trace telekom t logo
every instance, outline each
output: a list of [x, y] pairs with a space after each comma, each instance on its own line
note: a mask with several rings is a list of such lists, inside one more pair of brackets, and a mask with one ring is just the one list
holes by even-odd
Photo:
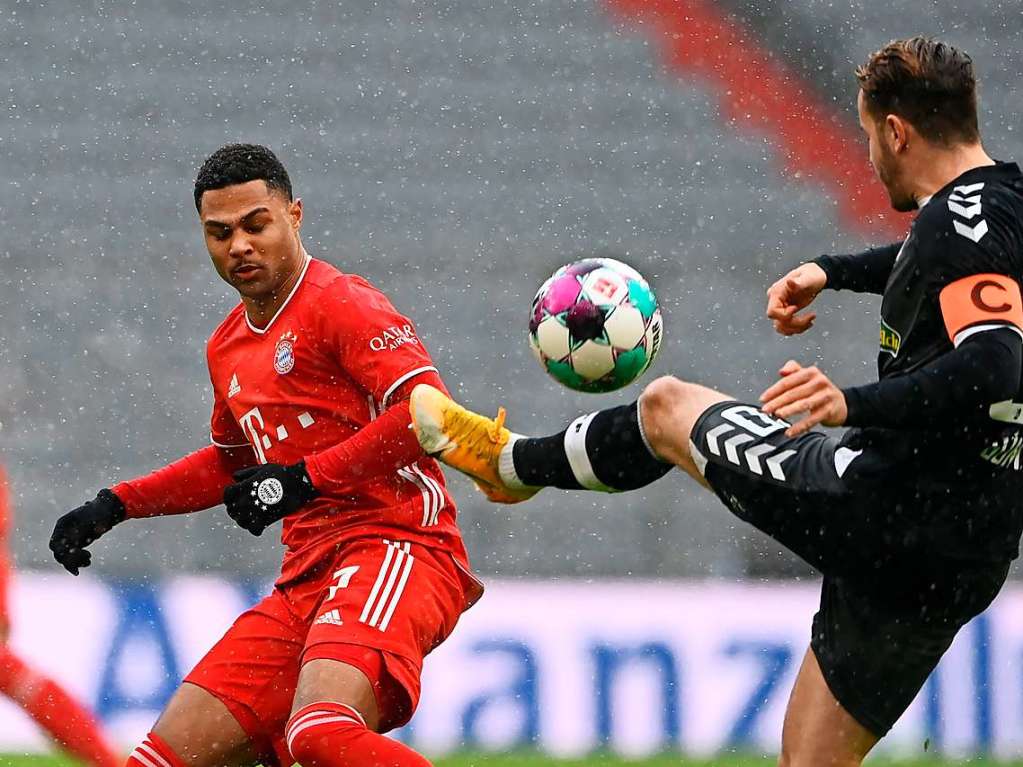
[[267, 463], [262, 440], [266, 439], [267, 443], [266, 447], [269, 447], [269, 439], [263, 431], [265, 425], [263, 417], [257, 406], [244, 414], [239, 421], [239, 424], [254, 448], [259, 463], [263, 464]]
[[[279, 425], [274, 428], [268, 427], [258, 407], [254, 407], [241, 416], [238, 422], [241, 428], [254, 449], [259, 463], [263, 464], [267, 463], [266, 450], [270, 449], [273, 443], [268, 432], [274, 431], [278, 442], [288, 439], [288, 428], [283, 424]], [[297, 421], [302, 429], [308, 428], [316, 421], [308, 411], [304, 411], [297, 416]]]

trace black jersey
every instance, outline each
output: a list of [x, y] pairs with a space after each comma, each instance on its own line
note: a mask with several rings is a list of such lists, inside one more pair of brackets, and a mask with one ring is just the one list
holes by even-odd
[[895, 260], [883, 294], [878, 365], [880, 379], [911, 372], [948, 351], [972, 333], [1002, 325], [1012, 325], [1011, 303], [1005, 303], [1005, 286], [995, 282], [979, 286], [975, 321], [955, 330], [960, 338], [950, 337], [944, 314], [952, 310], [947, 299], [942, 307], [941, 292], [957, 281], [977, 275], [1003, 275], [1018, 285], [1023, 281], [1023, 176], [1015, 163], [976, 168], [962, 175], [932, 196], [920, 211]]
[[[969, 170], [935, 193], [921, 208], [901, 249], [886, 251], [891, 266], [882, 299], [878, 364], [879, 384], [846, 390], [853, 425], [842, 441], [851, 451], [863, 450], [863, 459], [850, 466], [850, 478], [883, 485], [901, 499], [904, 514], [934, 523], [935, 545], [953, 555], [986, 558], [1016, 555], [1023, 516], [1023, 379], [1011, 383], [1007, 400], [951, 410], [933, 408], [926, 397], [918, 396], [897, 404], [911, 416], [900, 419], [911, 426], [892, 429], [884, 417], [865, 417], [863, 403], [887, 381], [911, 379], [943, 359], [969, 339], [991, 331], [1023, 335], [1023, 317], [1019, 286], [1023, 281], [1023, 176], [1015, 163], [1001, 163]], [[850, 272], [850, 264], [867, 265], [868, 258], [820, 259], [832, 285], [832, 278]], [[951, 396], [969, 383], [948, 375], [939, 382]], [[869, 252], [873, 270], [886, 259], [884, 249]], [[859, 276], [856, 283], [865, 287], [879, 282]]]

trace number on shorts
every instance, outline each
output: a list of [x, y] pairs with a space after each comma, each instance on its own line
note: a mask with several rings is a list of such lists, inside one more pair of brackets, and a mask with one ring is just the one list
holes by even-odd
[[333, 600], [339, 590], [347, 588], [356, 572], [361, 568], [358, 564], [353, 566], [345, 567], [340, 569], [333, 574], [337, 582], [329, 588], [328, 597], [328, 601]]
[[782, 420], [773, 418], [757, 408], [749, 405], [738, 405], [725, 409], [721, 414], [724, 419], [752, 434], [761, 438], [766, 437], [774, 433], [788, 428], [789, 424]]

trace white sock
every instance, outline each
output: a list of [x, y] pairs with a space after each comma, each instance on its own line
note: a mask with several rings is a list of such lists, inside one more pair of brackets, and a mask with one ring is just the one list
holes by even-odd
[[502, 449], [498, 459], [498, 472], [501, 479], [508, 488], [515, 489], [526, 489], [528, 486], [524, 484], [518, 476], [515, 469], [513, 451], [515, 443], [524, 436], [512, 433], [507, 443]]

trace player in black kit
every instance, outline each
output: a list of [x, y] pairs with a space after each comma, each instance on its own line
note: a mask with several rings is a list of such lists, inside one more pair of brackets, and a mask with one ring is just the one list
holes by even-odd
[[[669, 376], [647, 385], [638, 402], [580, 417], [559, 435], [526, 439], [503, 428], [503, 411], [495, 422], [466, 410], [429, 387], [419, 387], [411, 397], [416, 432], [427, 451], [472, 476], [489, 498], [507, 503], [527, 499], [541, 487], [629, 490], [644, 486], [677, 465], [717, 495], [733, 513], [769, 534], [823, 573], [822, 597], [811, 640], [785, 715], [781, 765], [858, 765], [908, 706], [961, 627], [996, 597], [1018, 548], [1023, 521], [1021, 455], [1023, 436], [1023, 303], [1020, 292], [1023, 252], [1023, 178], [1017, 165], [991, 161], [979, 140], [974, 72], [969, 56], [941, 42], [917, 38], [891, 42], [857, 70], [859, 122], [867, 135], [871, 162], [898, 211], [920, 209], [905, 242], [855, 255], [821, 257], [790, 272], [768, 290], [768, 316], [783, 335], [810, 329], [815, 315], [803, 311], [824, 287], [882, 294], [878, 383], [839, 389], [818, 369], [788, 362], [756, 406]], [[841, 437], [810, 429], [817, 425], [851, 427]]]

